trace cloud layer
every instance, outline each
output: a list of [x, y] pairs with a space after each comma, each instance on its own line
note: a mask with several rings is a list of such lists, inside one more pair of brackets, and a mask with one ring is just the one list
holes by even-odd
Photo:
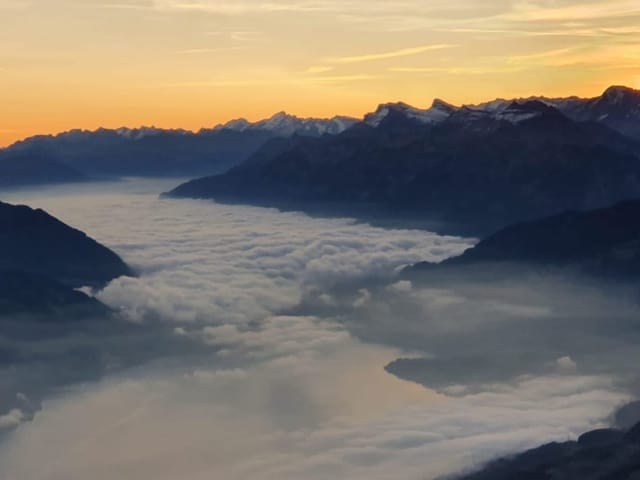
[[[476, 465], [493, 456], [553, 439], [565, 439], [607, 422], [611, 411], [630, 397], [611, 372], [585, 369], [570, 349], [541, 356], [550, 367], [540, 372], [525, 367], [514, 376], [502, 375], [477, 382], [457, 377], [455, 384], [439, 384], [437, 391], [389, 375], [382, 367], [399, 357], [419, 354], [457, 358], [455, 339], [483, 342], [493, 334], [485, 327], [515, 321], [525, 325], [550, 314], [540, 303], [549, 293], [542, 290], [533, 300], [526, 295], [528, 285], [486, 286], [474, 291], [471, 284], [423, 285], [390, 277], [398, 268], [418, 260], [446, 258], [467, 248], [472, 241], [413, 230], [383, 229], [345, 219], [314, 219], [302, 214], [197, 201], [158, 200], [156, 194], [170, 187], [153, 181], [83, 186], [71, 193], [63, 188], [19, 192], [4, 198], [42, 207], [115, 249], [142, 273], [139, 279], [117, 279], [98, 295], [139, 331], [149, 332], [146, 340], [120, 349], [150, 353], [144, 360], [115, 371], [102, 382], [73, 388], [45, 400], [43, 410], [13, 433], [0, 447], [0, 478], [11, 480], [155, 479], [262, 478], [266, 480], [350, 478], [375, 480], [393, 477], [422, 479]], [[9, 411], [0, 424], [12, 425], [22, 420], [18, 411]], [[501, 341], [508, 343], [515, 335], [507, 327]], [[556, 304], [572, 303], [559, 292]], [[497, 301], [501, 290], [510, 300]]]

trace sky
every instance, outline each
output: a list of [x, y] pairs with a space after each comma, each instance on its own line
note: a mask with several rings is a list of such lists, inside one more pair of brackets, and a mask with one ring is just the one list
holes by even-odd
[[36, 133], [54, 133], [68, 129], [152, 125], [160, 127], [199, 129], [242, 116], [255, 121], [282, 110], [301, 116], [363, 115], [380, 103], [400, 100], [425, 108], [437, 97], [456, 104], [534, 94], [595, 96], [614, 83], [640, 88], [640, 2], [636, 0], [384, 0], [0, 0], [0, 146]]

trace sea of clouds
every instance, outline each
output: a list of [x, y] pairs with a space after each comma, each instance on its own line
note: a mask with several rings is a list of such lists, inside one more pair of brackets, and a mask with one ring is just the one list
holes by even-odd
[[[348, 219], [313, 218], [300, 213], [192, 200], [158, 199], [158, 195], [179, 181], [129, 181], [5, 193], [3, 200], [42, 208], [115, 250], [140, 273], [139, 278], [119, 278], [94, 295], [119, 312], [120, 318], [134, 330], [109, 336], [111, 360], [124, 367], [101, 372], [83, 382], [67, 382], [64, 389], [46, 397], [34, 419], [21, 418], [20, 408], [9, 411], [0, 421], [15, 427], [0, 445], [0, 478], [11, 480], [100, 480], [247, 479], [423, 479], [480, 465], [487, 459], [549, 440], [565, 440], [593, 427], [605, 425], [611, 412], [631, 397], [630, 383], [621, 381], [613, 368], [583, 368], [574, 342], [558, 345], [517, 364], [518, 368], [493, 368], [502, 359], [513, 360], [510, 347], [530, 331], [532, 352], [554, 334], [559, 312], [572, 310], [565, 323], [575, 330], [582, 315], [594, 319], [612, 311], [612, 300], [594, 294], [595, 301], [579, 301], [586, 287], [572, 286], [563, 294], [564, 280], [539, 288], [540, 280], [484, 282], [451, 280], [442, 285], [393, 277], [406, 265], [425, 260], [438, 261], [470, 247], [474, 240], [442, 236], [419, 230], [378, 228]], [[408, 382], [386, 372], [383, 367], [401, 357], [420, 360], [447, 359], [434, 370], [432, 363], [425, 366], [425, 381]], [[636, 308], [631, 300], [616, 300], [628, 328]], [[597, 350], [603, 322], [593, 320], [587, 335]], [[95, 344], [89, 332], [77, 341]], [[627, 345], [616, 338], [616, 347]]]

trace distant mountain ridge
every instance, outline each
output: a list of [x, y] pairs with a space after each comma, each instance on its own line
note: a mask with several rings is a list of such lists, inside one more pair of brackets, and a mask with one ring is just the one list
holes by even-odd
[[208, 129], [202, 129], [196, 132], [180, 129], [164, 129], [153, 127], [83, 130], [73, 130], [55, 135], [40, 135], [28, 138], [0, 150], [0, 186], [79, 181], [92, 176], [121, 176], [125, 175], [152, 176], [192, 175], [221, 172], [243, 161], [270, 139], [295, 135], [314, 136], [339, 133], [357, 121], [344, 116], [331, 119], [300, 118], [280, 112], [270, 118], [253, 123], [243, 120], [237, 120]]
[[27, 185], [36, 185], [46, 183], [70, 183], [86, 181], [88, 177], [74, 168], [52, 159], [38, 152], [12, 152], [4, 156], [0, 155], [0, 188], [5, 187], [11, 187]]
[[[562, 98], [532, 97], [518, 100], [518, 101], [537, 100], [554, 107], [570, 118], [577, 121], [591, 121], [601, 123], [626, 135], [639, 139], [640, 135], [640, 91], [624, 86], [611, 86], [605, 90], [601, 96], [587, 99], [576, 97]], [[498, 108], [504, 108], [504, 105], [512, 102], [512, 100], [496, 100], [477, 106], [481, 109]]]
[[227, 129], [242, 132], [252, 130], [264, 130], [272, 132], [279, 136], [306, 135], [307, 136], [321, 136], [325, 134], [338, 134], [357, 123], [358, 120], [350, 117], [342, 116], [336, 116], [329, 119], [307, 118], [300, 118], [282, 111], [275, 114], [270, 118], [254, 122], [250, 122], [243, 118], [232, 120], [226, 123], [214, 127], [214, 130], [223, 130]]
[[[396, 215], [431, 217], [435, 220], [469, 225], [473, 233], [485, 234], [515, 222], [551, 215], [565, 210], [595, 208], [640, 196], [640, 141], [607, 124], [614, 118], [626, 118], [633, 124], [640, 91], [611, 86], [599, 99], [585, 100], [573, 99], [555, 100], [536, 98], [521, 100], [498, 100], [475, 106], [456, 107], [436, 99], [430, 109], [420, 110], [403, 103], [384, 104], [359, 122], [339, 134], [321, 137], [291, 137], [270, 140], [246, 161], [223, 174], [200, 178], [179, 186], [167, 195], [177, 197], [212, 198], [219, 201], [251, 203], [298, 209], [313, 205], [333, 205], [342, 213], [358, 215], [362, 209]], [[594, 105], [611, 105], [619, 114], [604, 117]]]
[[[552, 108], [574, 122], [581, 124], [595, 124], [623, 135], [630, 142], [640, 143], [640, 92], [627, 87], [611, 86], [601, 96], [590, 99], [533, 97], [521, 99], [498, 99], [476, 105], [456, 106], [439, 99], [434, 100], [430, 108], [420, 109], [401, 102], [383, 104], [360, 120], [339, 116], [328, 119], [301, 118], [281, 112], [269, 118], [255, 122], [239, 119], [195, 132], [181, 129], [164, 129], [153, 127], [106, 129], [102, 128], [94, 131], [74, 130], [56, 135], [40, 135], [31, 137], [0, 150], [0, 187], [34, 184], [83, 181], [90, 178], [117, 176], [196, 176], [220, 174], [256, 156], [264, 158], [265, 151], [273, 151], [272, 141], [284, 150], [282, 139], [291, 142], [291, 146], [306, 142], [311, 144], [325, 136], [349, 138], [350, 148], [359, 136], [361, 143], [381, 144], [380, 140], [393, 140], [382, 146], [386, 150], [406, 146], [409, 140], [420, 141], [420, 137], [441, 135], [443, 130], [455, 127], [462, 133], [490, 133], [505, 124], [517, 125], [551, 113], [542, 111], [543, 106]], [[623, 153], [638, 152], [637, 148], [625, 149]], [[372, 194], [365, 192], [361, 195], [369, 201]], [[396, 156], [408, 155], [406, 151], [398, 150]], [[381, 134], [381, 139], [367, 138]], [[339, 148], [338, 155], [348, 153]], [[472, 138], [460, 137], [465, 142]], [[538, 111], [530, 110], [534, 104]], [[332, 143], [330, 139], [319, 143]], [[326, 188], [318, 185], [315, 189]]]
[[482, 118], [494, 120], [501, 119], [512, 121], [520, 121], [527, 118], [514, 114], [514, 107], [517, 111], [517, 105], [533, 102], [538, 102], [555, 108], [572, 120], [598, 122], [629, 136], [640, 138], [640, 91], [625, 86], [611, 86], [605, 90], [601, 96], [593, 98], [581, 98], [577, 97], [557, 98], [538, 96], [510, 99], [498, 99], [478, 104], [455, 106], [437, 98], [429, 109], [420, 109], [401, 102], [381, 104], [376, 111], [365, 116], [364, 123], [377, 127], [389, 111], [401, 111], [408, 117], [428, 125], [438, 124], [448, 119], [455, 114], [459, 116], [475, 116], [475, 120]]

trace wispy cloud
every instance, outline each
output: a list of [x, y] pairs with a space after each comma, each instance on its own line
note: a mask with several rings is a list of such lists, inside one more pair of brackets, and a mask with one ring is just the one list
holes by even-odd
[[226, 87], [258, 87], [264, 85], [268, 81], [258, 80], [252, 80], [248, 79], [244, 80], [228, 79], [211, 79], [209, 80], [188, 80], [180, 82], [165, 83], [150, 85], [150, 88], [175, 88], [179, 89], [186, 88], [203, 88]]
[[605, 2], [577, 2], [563, 6], [554, 6], [540, 5], [530, 1], [517, 3], [512, 11], [504, 15], [503, 19], [515, 21], [563, 21], [561, 22], [592, 20], [596, 19], [600, 21], [607, 18], [627, 17], [631, 15], [640, 15], [640, 3], [636, 0], [608, 0]]
[[262, 36], [263, 34], [262, 32], [254, 30], [247, 30], [227, 31], [221, 30], [223, 31], [211, 31], [204, 33], [208, 36], [213, 37], [220, 37], [227, 38], [233, 41], [242, 42], [254, 41]]
[[153, 0], [118, 0], [114, 1], [104, 0], [102, 1], [93, 1], [79, 2], [72, 4], [73, 7], [82, 8], [112, 9], [117, 10], [150, 10], [156, 7]]
[[229, 1], [225, 0], [217, 1], [204, 1], [155, 0], [154, 3], [155, 8], [164, 10], [199, 11], [223, 15], [240, 15], [253, 13], [278, 12], [313, 12], [334, 11], [339, 4], [336, 2], [329, 2], [325, 3], [313, 1], [291, 1], [287, 2], [269, 1], [249, 1], [245, 0]]
[[415, 73], [421, 73], [444, 74], [455, 75], [479, 75], [512, 73], [522, 71], [525, 67], [512, 65], [514, 66], [490, 66], [484, 67], [480, 66], [448, 67], [392, 67], [387, 70], [391, 72], [415, 74]]
[[622, 33], [616, 33], [612, 30], [596, 28], [549, 28], [545, 25], [543, 30], [539, 25], [535, 29], [529, 30], [523, 28], [519, 29], [502, 29], [480, 28], [448, 28], [438, 30], [446, 33], [467, 34], [493, 35], [519, 37], [608, 37], [618, 35], [625, 35]]
[[435, 44], [431, 45], [426, 45], [415, 47], [405, 48], [397, 50], [385, 52], [365, 54], [360, 55], [332, 58], [328, 59], [329, 63], [344, 64], [348, 64], [372, 61], [416, 55], [430, 51], [446, 49], [455, 47], [455, 45], [447, 44]]
[[317, 74], [326, 73], [331, 71], [335, 68], [331, 66], [312, 66], [308, 68], [307, 68], [304, 73], [309, 74]]
[[344, 75], [322, 76], [317, 76], [312, 78], [304, 82], [308, 83], [327, 84], [338, 84], [348, 82], [355, 82], [373, 80], [383, 78], [385, 78], [381, 75], [359, 74], [352, 75]]
[[567, 55], [575, 53], [578, 49], [574, 47], [569, 48], [565, 48], [549, 50], [545, 51], [522, 55], [515, 55], [508, 58], [507, 61], [509, 63], [525, 63], [534, 62], [540, 60], [552, 59], [566, 57]]
[[179, 50], [173, 53], [183, 55], [191, 55], [204, 54], [225, 52], [234, 51], [245, 50], [251, 48], [250, 46], [237, 46], [233, 47], [229, 47], [209, 48], [198, 48]]

